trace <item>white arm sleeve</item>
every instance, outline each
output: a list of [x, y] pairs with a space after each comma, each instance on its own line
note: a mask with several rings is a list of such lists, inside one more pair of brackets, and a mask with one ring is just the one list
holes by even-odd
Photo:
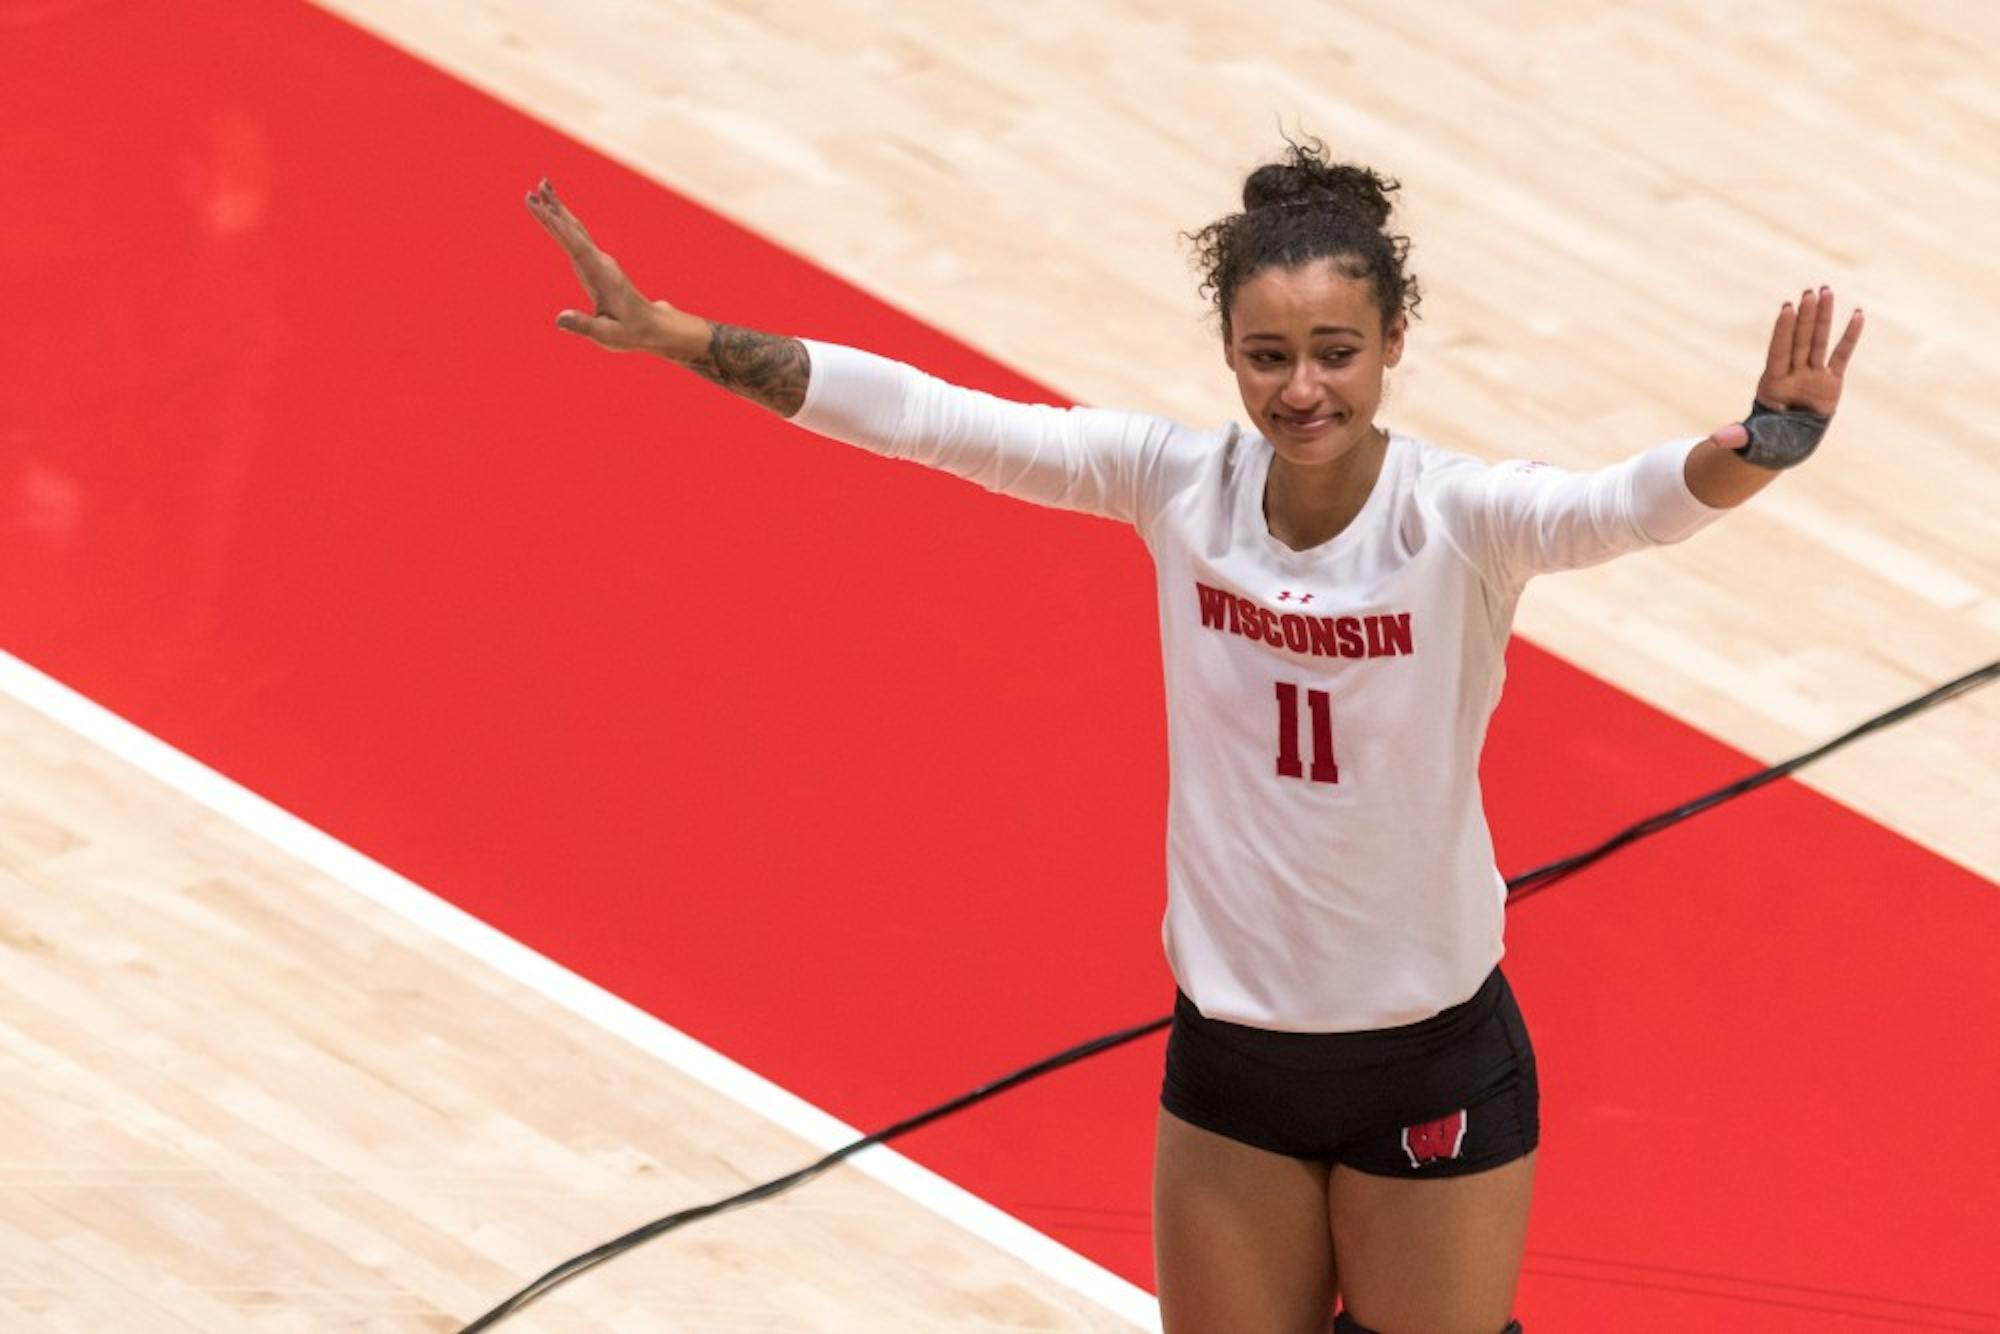
[[904, 364], [846, 346], [804, 340], [811, 363], [804, 404], [791, 420], [807, 429], [884, 455], [947, 471], [991, 490], [1043, 505], [1080, 511], [1144, 526], [1154, 509], [1158, 475], [1174, 424], [1161, 418], [1106, 410], [1022, 404], [947, 383]]
[[1519, 461], [1461, 471], [1441, 492], [1442, 505], [1466, 553], [1491, 580], [1517, 585], [1536, 573], [1587, 566], [1644, 547], [1678, 542], [1725, 513], [1696, 499], [1684, 481], [1685, 460], [1699, 439], [1668, 442], [1617, 464], [1582, 474], [1544, 464]]

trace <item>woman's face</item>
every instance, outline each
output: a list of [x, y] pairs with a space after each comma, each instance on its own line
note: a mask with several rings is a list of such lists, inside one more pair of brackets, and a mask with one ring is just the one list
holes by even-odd
[[1236, 375], [1245, 408], [1282, 459], [1303, 466], [1333, 462], [1374, 438], [1373, 419], [1381, 401], [1384, 372], [1400, 360], [1406, 322], [1399, 313], [1385, 335], [1370, 282], [1345, 276], [1327, 259], [1292, 268], [1270, 267], [1256, 273], [1238, 288], [1231, 307], [1224, 359]]

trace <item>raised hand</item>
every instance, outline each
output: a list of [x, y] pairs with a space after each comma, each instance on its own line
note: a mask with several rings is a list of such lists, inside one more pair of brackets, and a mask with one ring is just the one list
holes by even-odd
[[1838, 343], [1827, 355], [1834, 319], [1834, 298], [1830, 287], [1804, 292], [1796, 307], [1788, 302], [1781, 309], [1774, 324], [1767, 355], [1767, 363], [1754, 395], [1757, 403], [1774, 410], [1803, 409], [1831, 417], [1841, 396], [1843, 376], [1865, 323], [1861, 309], [1854, 310]]
[[678, 314], [665, 302], [648, 302], [614, 260], [596, 246], [579, 220], [560, 202], [546, 177], [525, 197], [529, 211], [562, 248], [593, 307], [590, 313], [566, 308], [557, 317], [558, 328], [582, 335], [611, 350], [658, 349], [662, 320]]
[[702, 319], [660, 300], [648, 301], [610, 256], [601, 251], [545, 178], [525, 199], [530, 212], [562, 247], [594, 308], [589, 314], [568, 308], [557, 316], [558, 328], [584, 336], [607, 349], [652, 351], [757, 404], [788, 418], [802, 408], [810, 374], [810, 358], [801, 341]]

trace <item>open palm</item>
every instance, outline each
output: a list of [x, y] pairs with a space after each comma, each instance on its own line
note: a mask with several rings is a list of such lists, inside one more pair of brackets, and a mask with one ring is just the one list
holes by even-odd
[[1782, 308], [1774, 324], [1767, 355], [1767, 364], [1756, 388], [1755, 401], [1772, 410], [1803, 409], [1831, 417], [1841, 396], [1843, 376], [1865, 323], [1860, 309], [1854, 310], [1837, 345], [1828, 353], [1834, 315], [1833, 290], [1824, 287], [1803, 293], [1797, 307], [1788, 302]]
[[596, 245], [580, 222], [557, 197], [546, 177], [525, 198], [530, 212], [562, 247], [593, 308], [590, 313], [564, 309], [557, 318], [559, 328], [584, 335], [601, 346], [620, 351], [650, 346], [663, 311], [672, 311], [664, 303], [648, 302], [613, 259]]

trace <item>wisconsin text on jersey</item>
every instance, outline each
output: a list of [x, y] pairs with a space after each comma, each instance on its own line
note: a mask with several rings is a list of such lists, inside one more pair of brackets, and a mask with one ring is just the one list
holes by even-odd
[[[1408, 655], [1414, 652], [1410, 612], [1358, 616], [1327, 616], [1275, 611], [1253, 600], [1195, 581], [1203, 626], [1312, 656], [1353, 658]], [[1308, 606], [1312, 595], [1285, 590], [1279, 599]]]

